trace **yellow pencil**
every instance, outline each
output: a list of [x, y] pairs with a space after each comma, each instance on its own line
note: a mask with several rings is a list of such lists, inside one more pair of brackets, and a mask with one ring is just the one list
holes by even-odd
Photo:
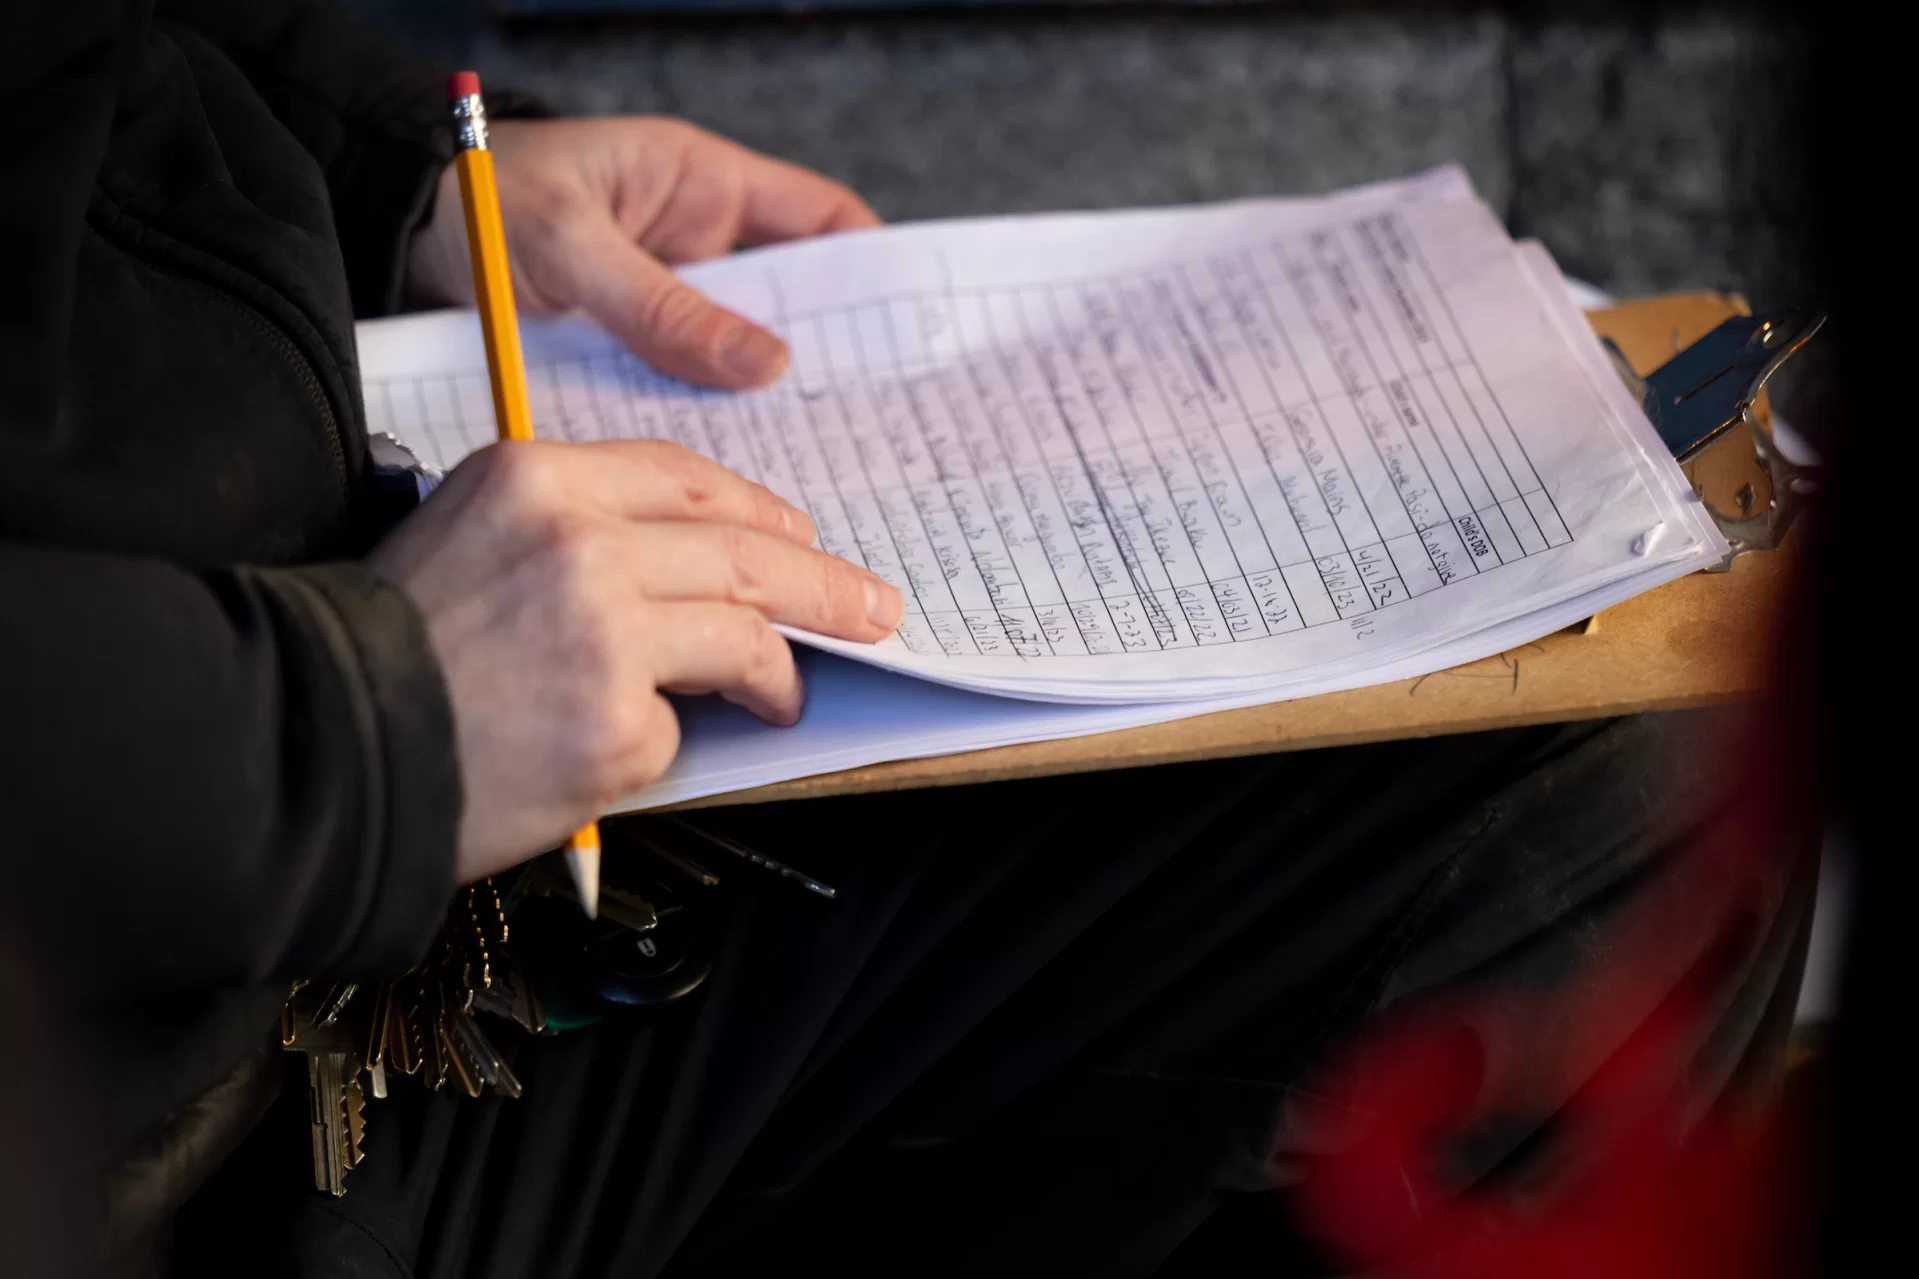
[[[455, 125], [456, 170], [460, 183], [499, 439], [532, 440], [533, 430], [503, 227], [478, 75], [465, 70], [449, 77], [448, 85]], [[596, 917], [602, 843], [597, 825], [591, 822], [570, 836], [565, 853], [579, 901], [589, 917]]]

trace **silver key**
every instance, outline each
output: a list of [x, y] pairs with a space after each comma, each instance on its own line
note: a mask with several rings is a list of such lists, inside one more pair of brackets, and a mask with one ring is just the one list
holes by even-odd
[[494, 984], [490, 989], [473, 993], [474, 1008], [506, 1020], [514, 1021], [530, 1033], [542, 1033], [547, 1029], [544, 1012], [532, 987], [530, 978], [516, 957], [509, 956], [507, 962], [494, 976]]
[[516, 1098], [522, 1095], [522, 1086], [504, 1059], [471, 1016], [456, 1008], [448, 1011], [449, 1037], [456, 1052], [456, 1059], [462, 1059], [462, 1069], [472, 1071], [482, 1083], [504, 1096]]
[[355, 1164], [364, 1129], [357, 1065], [349, 1052], [321, 1052], [308, 1054], [310, 1118], [316, 1188], [337, 1197], [343, 1196], [345, 1174]]
[[326, 1027], [336, 1024], [341, 1014], [352, 1000], [358, 989], [357, 983], [350, 981], [340, 981], [332, 985], [313, 1014], [312, 1021], [315, 1026]]
[[[363, 1096], [358, 1078], [361, 1072], [359, 1033], [347, 1022], [338, 1018], [321, 1025], [303, 1002], [282, 1020], [283, 1042], [286, 1048], [303, 1053], [307, 1058], [313, 1168], [316, 1188], [337, 1197], [343, 1194], [345, 1173], [359, 1161], [364, 1135]], [[335, 1003], [337, 988], [321, 1004]]]

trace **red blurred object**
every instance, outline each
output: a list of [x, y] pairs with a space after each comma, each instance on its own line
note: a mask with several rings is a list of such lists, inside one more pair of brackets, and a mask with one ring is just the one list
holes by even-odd
[[[1596, 950], [1605, 960], [1561, 987], [1429, 1008], [1391, 1022], [1339, 1058], [1314, 1093], [1331, 1103], [1319, 1117], [1294, 1201], [1301, 1227], [1340, 1262], [1404, 1279], [1762, 1279], [1807, 1273], [1817, 1210], [1812, 1116], [1779, 1102], [1774, 1073], [1728, 1082], [1708, 1049], [1716, 1012], [1751, 966], [1811, 864], [1820, 826], [1812, 788], [1778, 745], [1787, 727], [1810, 717], [1784, 696], [1752, 714], [1732, 739], [1700, 744], [1721, 747], [1736, 782], [1689, 848], [1675, 852], [1666, 878], [1617, 920]], [[1496, 1168], [1447, 1173], [1462, 1138], [1484, 1121], [1531, 1116], [1541, 1133]]]
[[1698, 1279], [1703, 1276], [1771, 1277], [1803, 1273], [1808, 1211], [1793, 1174], [1808, 1163], [1803, 1117], [1781, 1106], [1748, 1120], [1718, 1113], [1687, 1127], [1684, 1102], [1667, 1084], [1674, 1052], [1694, 1014], [1704, 982], [1688, 982], [1614, 1055], [1558, 1118], [1548, 1157], [1559, 1173], [1519, 1193], [1447, 1187], [1438, 1172], [1443, 1144], [1473, 1117], [1486, 1073], [1478, 1038], [1463, 1024], [1405, 1029], [1373, 1043], [1349, 1078], [1358, 1117], [1342, 1135], [1340, 1152], [1311, 1163], [1295, 1202], [1309, 1231], [1343, 1261], [1406, 1279], [1513, 1279], [1548, 1275], [1566, 1279]]

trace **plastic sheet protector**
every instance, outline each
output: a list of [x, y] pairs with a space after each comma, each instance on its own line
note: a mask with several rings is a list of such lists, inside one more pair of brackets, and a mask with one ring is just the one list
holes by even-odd
[[[749, 749], [728, 709], [692, 705], [680, 763], [634, 807], [873, 761], [1098, 731], [1420, 674], [1519, 644], [1723, 556], [1726, 544], [1610, 368], [1543, 249], [1514, 243], [1456, 168], [1327, 196], [1183, 208], [924, 222], [757, 250], [683, 270], [686, 280], [789, 341], [793, 366], [773, 388], [741, 395], [704, 390], [658, 375], [585, 319], [522, 320], [536, 431], [555, 440], [670, 437], [771, 488], [813, 516], [822, 548], [866, 566], [901, 589], [907, 612], [896, 633], [875, 646], [789, 632], [838, 658], [989, 697], [898, 694], [901, 716], [846, 718], [861, 677], [818, 659], [806, 720]], [[359, 339], [369, 421], [444, 470], [494, 437], [478, 320], [453, 310], [361, 325]], [[810, 740], [837, 723], [847, 741]]]

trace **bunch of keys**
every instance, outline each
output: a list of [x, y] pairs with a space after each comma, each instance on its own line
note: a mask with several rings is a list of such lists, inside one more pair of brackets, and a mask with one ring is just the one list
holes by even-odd
[[[428, 1087], [476, 1098], [486, 1091], [517, 1099], [522, 1084], [474, 1016], [483, 1011], [538, 1035], [593, 1020], [608, 1007], [655, 1007], [680, 1000], [702, 985], [712, 965], [704, 934], [680, 892], [662, 880], [640, 890], [602, 882], [596, 922], [581, 928], [572, 881], [549, 858], [528, 865], [513, 891], [524, 898], [554, 898], [567, 904], [561, 912], [532, 903], [525, 917], [538, 947], [542, 933], [558, 1008], [551, 1019], [521, 955], [508, 949], [506, 902], [492, 879], [461, 889], [427, 961], [389, 982], [296, 983], [281, 1011], [281, 1045], [307, 1057], [313, 1168], [316, 1189], [342, 1196], [346, 1174], [364, 1158], [366, 1102], [387, 1097], [390, 1073], [415, 1076]], [[833, 898], [834, 888], [726, 837], [669, 814], [626, 824], [618, 838], [671, 871], [675, 882], [711, 889], [719, 878], [694, 859], [684, 840], [725, 852], [824, 898]]]
[[337, 1197], [344, 1193], [345, 1175], [364, 1158], [365, 1102], [388, 1095], [389, 1071], [416, 1076], [435, 1091], [451, 1085], [470, 1098], [488, 1089], [508, 1097], [521, 1096], [521, 1083], [472, 1015], [479, 1008], [507, 1017], [535, 1034], [545, 1029], [545, 1016], [523, 966], [504, 949], [509, 933], [499, 892], [490, 880], [462, 889], [428, 960], [396, 979], [364, 985], [344, 980], [327, 985], [297, 983], [281, 1011], [282, 1047], [307, 1056], [313, 1167], [316, 1188]]

